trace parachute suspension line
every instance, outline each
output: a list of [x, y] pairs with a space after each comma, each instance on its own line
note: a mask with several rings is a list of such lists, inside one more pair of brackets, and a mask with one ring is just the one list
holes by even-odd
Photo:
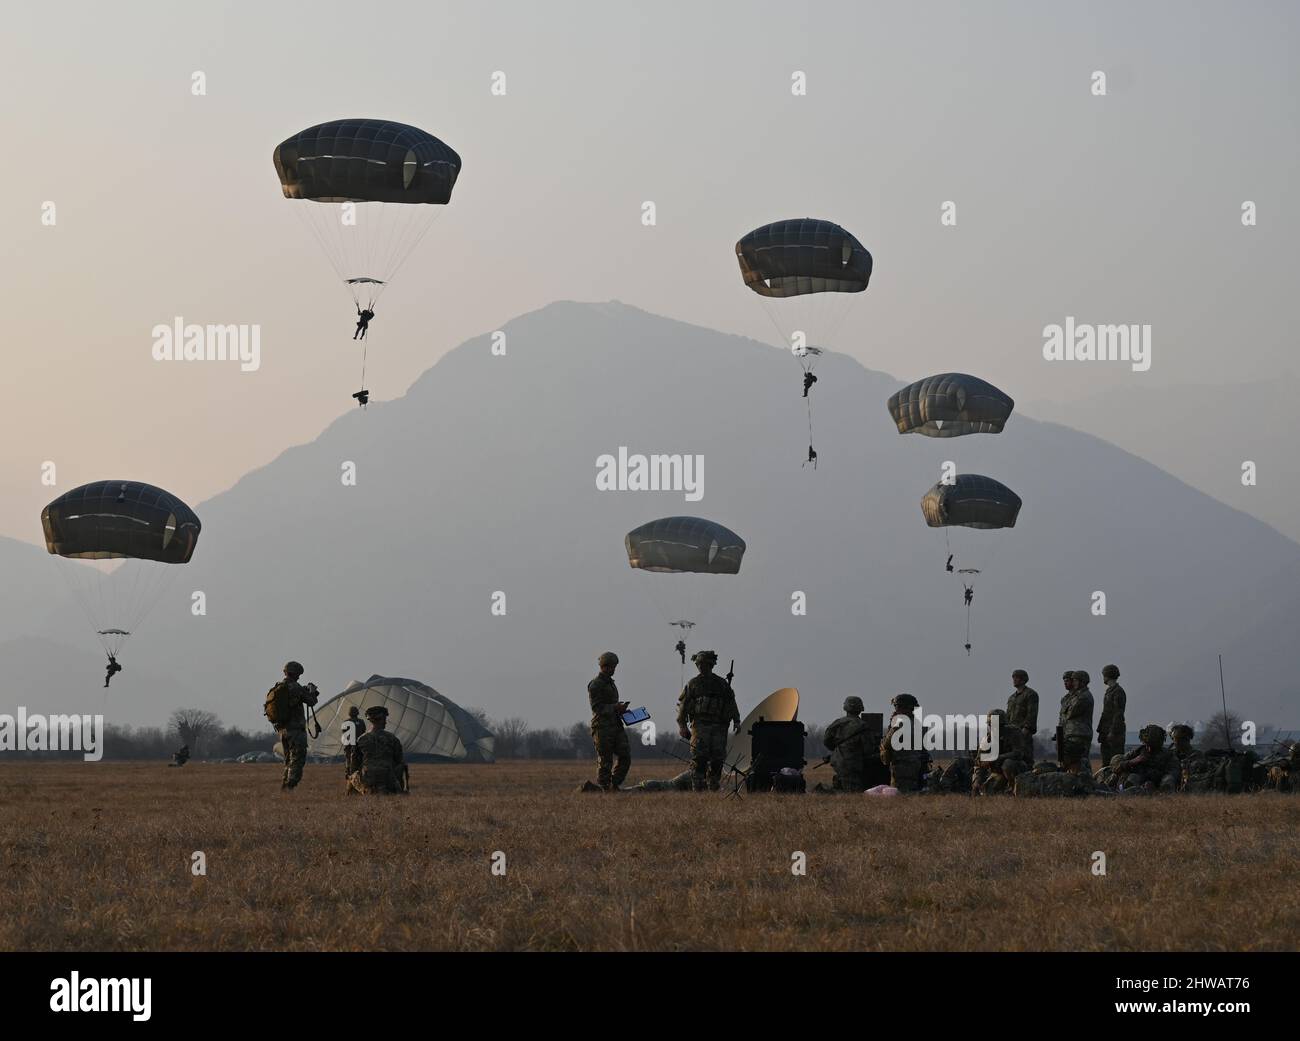
[[972, 604], [967, 601], [966, 608], [966, 636], [965, 649], [969, 657], [971, 651], [971, 618]]

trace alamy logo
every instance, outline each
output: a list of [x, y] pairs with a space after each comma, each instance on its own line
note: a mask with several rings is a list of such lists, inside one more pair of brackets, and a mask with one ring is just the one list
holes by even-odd
[[55, 1012], [130, 1012], [134, 1021], [141, 1022], [149, 1020], [151, 1015], [151, 978], [81, 978], [79, 973], [74, 971], [69, 978], [56, 978], [51, 981], [50, 1009]]
[[1064, 325], [1051, 324], [1043, 328], [1043, 358], [1049, 361], [1126, 361], [1131, 363], [1133, 371], [1148, 371], [1151, 364], [1151, 325], [1101, 325], [1077, 324], [1072, 316], [1067, 316]]
[[24, 706], [19, 705], [16, 715], [0, 714], [0, 752], [13, 751], [82, 751], [84, 761], [99, 761], [103, 756], [104, 715], [57, 715], [29, 714]]
[[598, 491], [682, 491], [687, 502], [698, 502], [704, 497], [703, 455], [630, 454], [625, 446], [620, 446], [617, 455], [603, 454], [596, 459], [596, 486]]
[[160, 324], [153, 327], [150, 334], [153, 338], [152, 357], [157, 361], [238, 361], [242, 372], [252, 372], [260, 368], [260, 325], [236, 324], [186, 324], [183, 318], [178, 315], [171, 325]]
[[1000, 756], [999, 726], [992, 725], [989, 714], [946, 715], [926, 714], [919, 707], [909, 715], [896, 715], [891, 721], [889, 728], [889, 742], [895, 751], [923, 750], [928, 752], [939, 751], [972, 752], [982, 761], [996, 761]]

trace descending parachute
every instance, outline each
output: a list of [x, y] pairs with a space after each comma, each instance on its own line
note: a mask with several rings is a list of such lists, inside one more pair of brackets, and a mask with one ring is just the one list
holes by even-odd
[[948, 555], [947, 570], [954, 571], [953, 560], [958, 553], [963, 557], [955, 571], [963, 580], [965, 605], [967, 610], [966, 648], [968, 655], [971, 649], [970, 617], [974, 594], [974, 576], [984, 570], [988, 559], [975, 556], [968, 545], [962, 544], [955, 553], [949, 537], [949, 528], [965, 528], [983, 530], [1010, 528], [1015, 526], [1022, 503], [1020, 497], [995, 479], [973, 474], [960, 474], [952, 484], [937, 483], [922, 498], [921, 505], [928, 527], [944, 527]]
[[41, 518], [48, 553], [64, 558], [59, 565], [93, 624], [112, 666], [120, 649], [158, 599], [175, 573], [174, 565], [189, 563], [196, 547], [202, 524], [191, 508], [170, 492], [141, 482], [116, 480], [90, 483], [63, 494], [44, 508]]
[[368, 707], [382, 706], [388, 709], [387, 730], [395, 734], [402, 743], [405, 758], [466, 762], [493, 762], [495, 737], [472, 714], [429, 686], [410, 679], [372, 675], [366, 682], [353, 681], [344, 691], [317, 707], [316, 716], [321, 725], [321, 732], [309, 741], [310, 754], [328, 757], [344, 755], [342, 727], [352, 706], [358, 706], [363, 720]]
[[744, 283], [761, 298], [770, 320], [786, 340], [803, 370], [803, 393], [807, 406], [810, 445], [807, 461], [816, 466], [817, 455], [812, 446], [812, 416], [809, 392], [818, 378], [812, 373], [828, 340], [843, 318], [852, 295], [866, 291], [872, 272], [872, 256], [852, 234], [830, 221], [809, 218], [779, 221], [750, 231], [735, 246]]
[[364, 385], [367, 329], [380, 295], [449, 201], [461, 168], [461, 158], [452, 148], [427, 132], [401, 123], [374, 119], [343, 119], [316, 125], [291, 136], [275, 148], [273, 160], [285, 198], [314, 204], [294, 207], [305, 218], [337, 274], [351, 291], [359, 318], [354, 336], [363, 341], [362, 390], [353, 396], [364, 406], [368, 395]]
[[697, 624], [717, 589], [715, 576], [738, 574], [747, 545], [739, 535], [722, 525], [702, 518], [677, 516], [648, 522], [628, 533], [624, 539], [630, 567], [670, 578], [654, 578], [650, 584], [662, 613], [666, 615], [670, 624], [681, 630], [681, 638], [675, 648], [685, 665], [685, 636]]
[[900, 433], [913, 433], [940, 438], [962, 436], [975, 433], [1000, 433], [1014, 408], [1014, 401], [999, 389], [979, 378], [961, 373], [942, 373], [919, 380], [903, 388], [890, 397], [887, 407]]

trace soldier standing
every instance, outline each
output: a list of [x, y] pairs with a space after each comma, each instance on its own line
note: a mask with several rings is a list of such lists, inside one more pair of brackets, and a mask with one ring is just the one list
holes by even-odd
[[893, 737], [897, 731], [906, 729], [906, 741], [912, 746], [919, 744], [919, 727], [915, 726], [912, 713], [920, 706], [915, 696], [905, 693], [895, 696], [891, 701], [893, 711], [880, 746], [880, 761], [890, 768], [891, 785], [901, 792], [916, 792], [921, 790], [923, 779], [930, 761], [929, 753], [920, 747], [894, 748]]
[[694, 791], [704, 791], [706, 784], [712, 790], [719, 790], [726, 754], [728, 723], [739, 733], [741, 721], [734, 693], [729, 682], [713, 673], [718, 657], [715, 651], [707, 650], [694, 653], [691, 660], [700, 672], [685, 685], [679, 701], [677, 719], [681, 738], [690, 740]]
[[1118, 682], [1120, 673], [1116, 665], [1111, 664], [1103, 667], [1102, 676], [1106, 683], [1106, 689], [1103, 696], [1103, 707], [1098, 723], [1097, 734], [1101, 750], [1102, 766], [1108, 765], [1115, 755], [1122, 755], [1124, 751], [1126, 732], [1125, 714], [1126, 702], [1126, 692]]
[[284, 753], [285, 765], [281, 791], [292, 791], [301, 780], [307, 750], [306, 717], [305, 706], [314, 706], [318, 699], [318, 692], [314, 682], [303, 686], [297, 682], [305, 668], [295, 660], [284, 665], [284, 679], [271, 688], [265, 699], [265, 714], [275, 728]]
[[618, 655], [607, 650], [598, 657], [599, 673], [587, 686], [592, 714], [590, 726], [598, 763], [598, 787], [605, 792], [617, 790], [625, 779], [630, 768], [630, 748], [622, 715], [629, 707], [629, 703], [620, 700], [618, 690], [613, 678], [619, 662]]
[[863, 700], [857, 696], [848, 696], [843, 703], [845, 715], [828, 726], [824, 735], [824, 743], [830, 754], [830, 763], [833, 773], [832, 789], [853, 792], [865, 791], [865, 770], [871, 730], [867, 722], [861, 718], [864, 708]]
[[372, 706], [366, 710], [366, 717], [372, 728], [358, 739], [356, 746], [358, 768], [348, 778], [349, 794], [404, 794], [402, 779], [405, 769], [401, 741], [386, 729], [388, 710], [383, 706]]
[[360, 738], [366, 731], [366, 724], [360, 717], [359, 706], [353, 705], [349, 709], [348, 718], [342, 726], [352, 728], [351, 741], [344, 741], [345, 776], [349, 777], [360, 767], [360, 760], [357, 752], [356, 745]]
[[1009, 724], [1025, 735], [1031, 766], [1034, 735], [1037, 731], [1039, 698], [1037, 692], [1028, 686], [1028, 673], [1023, 669], [1017, 669], [1012, 673], [1013, 691], [1008, 699], [1006, 713]]
[[1064, 770], [1076, 774], [1082, 771], [1091, 774], [1089, 759], [1093, 730], [1094, 698], [1089, 688], [1090, 678], [1085, 670], [1075, 670], [1065, 674], [1066, 695], [1062, 699], [1058, 724], [1062, 732], [1061, 755], [1061, 765]]

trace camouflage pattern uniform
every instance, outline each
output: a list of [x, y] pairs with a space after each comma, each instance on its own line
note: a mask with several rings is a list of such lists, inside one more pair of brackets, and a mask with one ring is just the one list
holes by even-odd
[[1024, 675], [1026, 684], [1022, 687], [1014, 690], [1008, 699], [1006, 712], [1009, 722], [1012, 726], [1026, 735], [1028, 739], [1029, 759], [1032, 765], [1033, 737], [1038, 728], [1038, 717], [1039, 697], [1037, 692], [1027, 685], [1028, 675], [1021, 670], [1017, 670], [1016, 675]]
[[1102, 674], [1107, 683], [1103, 698], [1103, 705], [1097, 728], [1097, 735], [1101, 751], [1102, 764], [1109, 764], [1115, 755], [1123, 755], [1126, 737], [1125, 711], [1126, 707], [1126, 692], [1118, 682], [1119, 672], [1115, 666], [1107, 665]]
[[367, 710], [366, 716], [373, 724], [373, 728], [359, 738], [355, 745], [360, 767], [348, 777], [349, 791], [361, 794], [402, 794], [403, 752], [400, 740], [383, 726], [388, 714], [383, 706], [376, 706]]
[[286, 666], [286, 677], [271, 689], [278, 694], [288, 693], [289, 722], [275, 728], [284, 753], [285, 765], [282, 782], [282, 790], [292, 790], [300, 783], [307, 753], [306, 716], [305, 706], [315, 706], [319, 697], [313, 685], [304, 686], [297, 682], [297, 677], [302, 675], [302, 666], [290, 661]]
[[[894, 709], [880, 745], [880, 761], [890, 768], [891, 785], [903, 793], [920, 792], [930, 763], [930, 753], [921, 748], [895, 749], [891, 740], [898, 724], [905, 720], [913, 720], [912, 711], [919, 706], [917, 700], [911, 694], [899, 694], [890, 701]], [[920, 725], [913, 725], [911, 732], [913, 742], [919, 743], [921, 734]]]
[[955, 758], [942, 767], [937, 764], [933, 764], [927, 777], [926, 791], [932, 794], [958, 794], [969, 795], [972, 790], [974, 758], [968, 753], [958, 753]]
[[[613, 677], [600, 673], [587, 685], [591, 714], [590, 728], [597, 757], [598, 772], [597, 783], [602, 790], [611, 791], [621, 786], [630, 769], [630, 745], [619, 707], [622, 701]], [[609, 661], [616, 666], [619, 658], [612, 652], [605, 652], [598, 660], [602, 665]]]
[[345, 777], [349, 777], [360, 767], [360, 758], [357, 752], [355, 742], [366, 733], [365, 722], [360, 718], [358, 706], [352, 706], [349, 710], [349, 716], [345, 722], [354, 725], [354, 743], [350, 745], [344, 744]]
[[647, 779], [631, 787], [628, 791], [691, 791], [693, 787], [693, 774], [691, 770], [685, 770], [670, 779]]
[[1166, 733], [1163, 727], [1151, 724], [1141, 730], [1140, 736], [1142, 747], [1124, 755], [1114, 767], [1113, 772], [1117, 782], [1117, 790], [1124, 791], [1145, 788], [1151, 790], [1174, 791], [1178, 789], [1181, 765], [1173, 749], [1164, 747]]
[[991, 795], [1012, 793], [1016, 776], [1033, 766], [1032, 759], [1028, 761], [1024, 750], [1026, 739], [1023, 731], [1011, 725], [1006, 712], [998, 708], [989, 712], [989, 726], [998, 728], [998, 756], [991, 760], [976, 759], [972, 773], [971, 788], [973, 794]]
[[1092, 744], [1094, 700], [1088, 686], [1090, 678], [1084, 670], [1077, 670], [1073, 673], [1074, 689], [1068, 691], [1062, 699], [1058, 724], [1063, 730], [1062, 769], [1083, 768], [1091, 775], [1091, 769], [1087, 762]]
[[694, 790], [703, 791], [706, 785], [711, 790], [719, 790], [726, 756], [728, 725], [738, 728], [741, 721], [734, 693], [726, 680], [704, 669], [704, 665], [716, 663], [717, 657], [713, 651], [700, 651], [691, 657], [702, 670], [688, 681], [679, 699], [677, 721], [679, 728], [690, 727], [691, 737], [690, 743]]
[[1284, 759], [1279, 755], [1270, 757], [1267, 763], [1266, 782], [1269, 787], [1281, 792], [1290, 792], [1300, 789], [1300, 740], [1292, 742]]
[[1189, 774], [1195, 774], [1203, 770], [1204, 754], [1192, 747], [1191, 743], [1194, 736], [1193, 728], [1185, 724], [1175, 724], [1169, 732], [1173, 745], [1172, 750], [1178, 762], [1179, 778], [1176, 788], [1180, 791], [1185, 791]]
[[859, 792], [866, 790], [865, 771], [872, 732], [867, 721], [861, 718], [864, 707], [861, 697], [851, 696], [844, 701], [843, 709], [847, 714], [828, 726], [824, 735], [824, 745], [831, 753], [830, 762], [833, 772], [832, 789]]

